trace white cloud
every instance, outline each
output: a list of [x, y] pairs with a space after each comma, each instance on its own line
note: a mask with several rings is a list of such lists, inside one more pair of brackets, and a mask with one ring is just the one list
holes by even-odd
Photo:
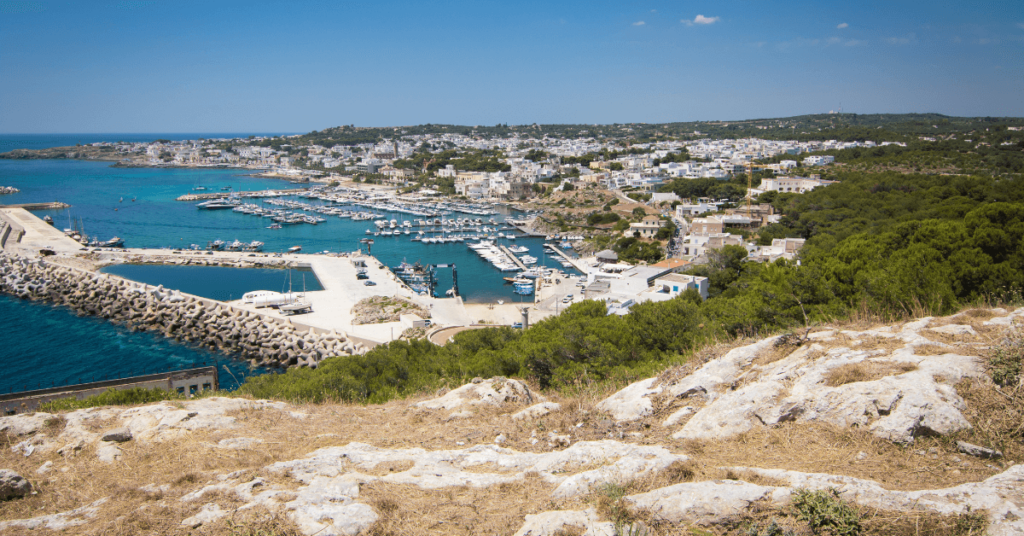
[[631, 24], [634, 26], [641, 26], [645, 25], [645, 21], [638, 21]]
[[906, 45], [916, 41], [916, 35], [912, 33], [904, 37], [892, 37], [885, 39], [885, 42], [892, 45]]
[[837, 25], [837, 29], [844, 29], [849, 27], [848, 23], [844, 22]]
[[699, 14], [692, 20], [686, 19], [682, 19], [680, 22], [688, 26], [699, 25], [709, 25], [714, 23], [720, 20], [720, 17], [716, 16], [712, 17], [707, 17], [703, 15]]
[[859, 46], [867, 44], [866, 41], [860, 40], [852, 39], [844, 43], [845, 46]]

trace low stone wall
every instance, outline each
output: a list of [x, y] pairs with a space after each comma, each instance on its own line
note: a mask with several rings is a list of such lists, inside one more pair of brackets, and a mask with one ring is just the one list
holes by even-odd
[[239, 355], [257, 366], [288, 367], [314, 367], [325, 358], [365, 353], [367, 349], [363, 343], [351, 340], [344, 332], [317, 333], [314, 329], [300, 330], [284, 320], [234, 308], [220, 302], [108, 276], [52, 264], [40, 259], [31, 259], [0, 251], [0, 291], [25, 299], [42, 300], [66, 306], [79, 313], [102, 317], [137, 330], [161, 331], [167, 337]]

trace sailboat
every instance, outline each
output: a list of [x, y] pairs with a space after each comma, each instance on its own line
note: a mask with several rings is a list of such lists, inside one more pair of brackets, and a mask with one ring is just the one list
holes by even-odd
[[[279, 306], [279, 310], [289, 315], [305, 312], [312, 312], [310, 303], [300, 300], [296, 300], [291, 303]], [[288, 295], [294, 299], [294, 295], [291, 288], [292, 282], [292, 273], [289, 269], [289, 291]], [[306, 291], [304, 279], [304, 273], [303, 276], [303, 291], [301, 296], [304, 301]]]

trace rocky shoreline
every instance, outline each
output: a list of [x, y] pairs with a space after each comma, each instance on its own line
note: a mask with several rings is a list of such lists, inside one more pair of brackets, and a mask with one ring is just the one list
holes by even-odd
[[44, 301], [69, 307], [78, 313], [102, 317], [136, 330], [158, 331], [170, 338], [207, 347], [248, 359], [253, 366], [274, 367], [315, 367], [325, 358], [366, 353], [367, 348], [363, 344], [350, 340], [344, 332], [315, 333], [313, 329], [302, 331], [285, 321], [238, 309], [214, 301], [112, 277], [92, 273], [0, 252], [0, 291], [24, 299]]

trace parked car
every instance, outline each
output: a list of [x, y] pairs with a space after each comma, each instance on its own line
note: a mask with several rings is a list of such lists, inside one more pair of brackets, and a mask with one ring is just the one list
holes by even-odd
[[368, 280], [364, 282], [365, 287], [366, 286], [376, 286], [376, 282], [375, 282], [371, 280]]
[[521, 322], [517, 322], [512, 324], [512, 328], [516, 328], [521, 329], [523, 328], [523, 324]]

